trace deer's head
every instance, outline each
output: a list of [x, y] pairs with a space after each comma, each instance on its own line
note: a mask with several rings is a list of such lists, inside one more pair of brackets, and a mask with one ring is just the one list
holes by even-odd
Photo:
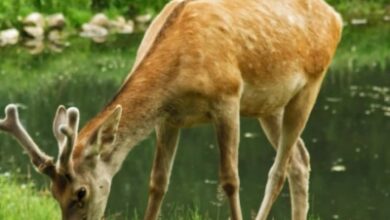
[[56, 162], [41, 150], [26, 131], [20, 122], [18, 115], [17, 105], [11, 104], [6, 107], [4, 119], [0, 120], [0, 131], [4, 131], [14, 136], [25, 150], [28, 154], [34, 167], [41, 173], [47, 175], [51, 180], [51, 191], [53, 196], [58, 202], [61, 208], [63, 220], [100, 220], [103, 216], [110, 190], [111, 182], [113, 175], [110, 171], [109, 152], [113, 152], [108, 149], [114, 144], [120, 118], [121, 114], [121, 107], [118, 106], [99, 122], [98, 126], [85, 137], [78, 141], [78, 136], [79, 112], [77, 108], [72, 108], [66, 109], [62, 106], [58, 107], [53, 124], [53, 133], [58, 142], [59, 150], [58, 160]]

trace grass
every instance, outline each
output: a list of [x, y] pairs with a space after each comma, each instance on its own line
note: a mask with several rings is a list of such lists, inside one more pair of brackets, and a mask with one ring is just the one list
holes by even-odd
[[[51, 220], [60, 219], [60, 210], [55, 200], [51, 196], [47, 189], [41, 190], [36, 187], [32, 182], [23, 183], [17, 180], [18, 178], [7, 173], [0, 175], [0, 219], [13, 220], [27, 219], [32, 220], [50, 219]], [[180, 207], [174, 207], [170, 215], [162, 218], [163, 219], [178, 220], [209, 220], [209, 217], [202, 217], [197, 208], [192, 209]], [[124, 216], [121, 214], [113, 214], [107, 217], [107, 220], [139, 220], [143, 218], [136, 211], [132, 215]]]
[[14, 177], [6, 175], [0, 175], [0, 219], [13, 220], [28, 219], [32, 220], [45, 219], [60, 219], [59, 209], [57, 205], [51, 197], [47, 190], [41, 191], [37, 190], [36, 186], [30, 182], [26, 184], [19, 184]]

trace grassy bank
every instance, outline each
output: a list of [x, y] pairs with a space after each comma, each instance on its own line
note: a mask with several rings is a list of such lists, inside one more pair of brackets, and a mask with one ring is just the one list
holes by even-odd
[[[156, 14], [169, 0], [88, 0], [69, 0], [65, 1], [57, 0], [2, 0], [0, 3], [0, 29], [19, 26], [21, 18], [32, 12], [36, 12], [37, 11], [46, 14], [56, 13], [59, 12], [63, 13], [68, 20], [69, 26], [79, 28], [81, 24], [88, 21], [95, 12], [103, 12], [112, 17], [120, 15], [130, 18], [138, 14], [147, 13]], [[364, 17], [368, 16], [373, 17], [380, 17], [386, 14], [390, 14], [389, 2], [386, 0], [326, 0], [339, 11], [341, 12], [346, 19], [353, 17]]]

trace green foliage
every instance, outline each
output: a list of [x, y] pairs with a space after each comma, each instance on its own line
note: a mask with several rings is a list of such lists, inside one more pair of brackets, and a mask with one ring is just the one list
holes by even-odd
[[169, 0], [158, 0], [154, 1], [150, 0], [134, 0], [132, 1], [124, 0], [65, 0], [67, 1], [59, 0], [3, 0], [0, 3], [0, 28], [6, 28], [16, 26], [21, 18], [32, 12], [36, 12], [36, 11], [47, 14], [62, 12], [68, 20], [72, 26], [79, 27], [82, 23], [86, 21], [91, 17], [93, 13], [100, 12], [105, 12], [112, 16], [123, 15], [130, 17], [141, 13], [148, 12], [155, 13], [161, 9]]
[[374, 68], [378, 68], [384, 70], [389, 68], [390, 52], [390, 40], [390, 24], [384, 24], [379, 28], [375, 26], [357, 27], [345, 27], [343, 31], [343, 35], [341, 43], [337, 51], [335, 59], [333, 61], [332, 68], [340, 72], [352, 72], [363, 67]]
[[386, 7], [390, 7], [390, 4], [388, 0], [325, 0], [332, 5], [342, 14], [344, 18], [368, 16], [373, 17], [382, 15], [385, 13]]

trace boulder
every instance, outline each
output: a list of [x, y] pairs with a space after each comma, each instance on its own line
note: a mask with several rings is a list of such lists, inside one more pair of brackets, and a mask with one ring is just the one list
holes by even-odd
[[124, 17], [120, 16], [115, 19], [116, 20], [111, 21], [111, 30], [112, 28], [113, 32], [123, 34], [130, 34], [134, 32], [134, 22], [131, 20], [126, 21], [126, 20]]
[[49, 29], [53, 29], [62, 30], [66, 25], [66, 21], [64, 15], [61, 13], [56, 13], [51, 15], [46, 18], [46, 22]]
[[0, 46], [13, 45], [17, 43], [18, 43], [20, 34], [18, 30], [14, 28], [10, 29], [4, 30], [0, 32]]
[[87, 23], [82, 26], [82, 31], [80, 34], [81, 37], [90, 38], [94, 41], [98, 43], [100, 43], [105, 42], [109, 33], [107, 29], [103, 27], [93, 24]]
[[145, 14], [136, 16], [135, 20], [137, 20], [135, 21], [141, 24], [145, 24], [151, 21], [152, 19], [152, 14], [148, 13], [149, 14]]
[[102, 27], [109, 28], [110, 26], [110, 21], [106, 15], [102, 13], [97, 13], [99, 14], [94, 15], [90, 21], [87, 23]]
[[45, 25], [45, 20], [42, 14], [41, 14], [37, 12], [34, 12], [30, 14], [23, 19], [23, 22], [25, 25], [32, 26], [42, 27], [42, 29]]
[[40, 40], [44, 39], [44, 34], [45, 32], [43, 27], [39, 26], [27, 26], [23, 28], [24, 31], [29, 37]]

